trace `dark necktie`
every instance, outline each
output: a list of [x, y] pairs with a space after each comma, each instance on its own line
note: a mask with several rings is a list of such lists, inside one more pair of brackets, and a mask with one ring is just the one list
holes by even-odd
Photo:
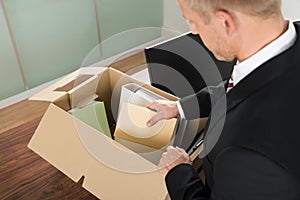
[[227, 91], [228, 93], [234, 86], [234, 84], [232, 76], [231, 76], [228, 82]]

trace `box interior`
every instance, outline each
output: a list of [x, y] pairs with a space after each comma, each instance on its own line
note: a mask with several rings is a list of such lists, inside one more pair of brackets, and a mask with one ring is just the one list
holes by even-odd
[[[56, 87], [55, 92], [65, 92], [66, 94], [52, 102], [57, 106], [66, 111], [78, 107], [82, 107], [94, 100], [104, 102], [107, 117], [109, 125], [112, 138], [114, 139], [114, 134], [116, 126], [116, 121], [118, 117], [119, 104], [122, 86], [129, 83], [134, 83], [142, 87], [144, 87], [168, 99], [173, 100], [177, 100], [177, 98], [169, 94], [151, 86], [136, 80], [125, 74], [114, 69], [110, 68], [97, 75], [97, 79], [94, 75], [78, 75], [72, 78], [61, 86]], [[119, 143], [143, 157], [145, 159], [157, 165], [160, 157], [163, 152], [166, 148], [158, 149], [154, 149], [130, 142], [119, 139], [116, 141]], [[80, 88], [76, 90], [76, 86], [80, 85]], [[74, 95], [79, 94], [81, 95]]]

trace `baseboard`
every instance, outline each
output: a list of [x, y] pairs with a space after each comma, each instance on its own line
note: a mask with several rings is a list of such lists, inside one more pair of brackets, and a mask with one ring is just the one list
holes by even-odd
[[26, 91], [13, 96], [0, 101], [0, 110], [6, 107], [10, 106], [19, 102], [27, 99], [37, 93], [46, 88], [52, 84], [62, 78], [58, 78], [58, 79], [53, 80], [38, 86], [34, 88], [30, 89]]

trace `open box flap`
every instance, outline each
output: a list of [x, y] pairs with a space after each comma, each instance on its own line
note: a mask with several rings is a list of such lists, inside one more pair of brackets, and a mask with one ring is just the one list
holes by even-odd
[[99, 76], [98, 75], [94, 75], [89, 77], [81, 83], [80, 83], [70, 90], [68, 92], [70, 100], [70, 104], [71, 108], [74, 108], [81, 107], [92, 101], [97, 98], [96, 92], [99, 80]]
[[[74, 119], [72, 116], [56, 106], [52, 104], [49, 107], [28, 146], [31, 149], [69, 177], [74, 181], [78, 182], [82, 176], [86, 177], [82, 186], [98, 197], [102, 199], [164, 199], [167, 192], [162, 179], [159, 174], [155, 165], [129, 150], [83, 123], [79, 120]], [[122, 172], [112, 165], [122, 165]], [[139, 172], [141, 169], [145, 173], [133, 173], [134, 171]]]
[[29, 100], [35, 100], [44, 101], [53, 102], [65, 95], [68, 92], [66, 91], [56, 91], [56, 89], [68, 84], [68, 83], [72, 81], [78, 77], [82, 75], [98, 75], [106, 69], [107, 68], [93, 67], [84, 67], [86, 68], [81, 68], [78, 70], [66, 76], [48, 87], [36, 94], [32, 96]]

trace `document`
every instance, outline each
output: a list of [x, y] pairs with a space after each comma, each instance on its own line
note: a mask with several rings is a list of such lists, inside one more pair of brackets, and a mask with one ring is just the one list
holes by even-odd
[[177, 124], [177, 119], [163, 120], [159, 122], [155, 125], [151, 127], [147, 127], [146, 123], [150, 118], [156, 114], [155, 112], [150, 110], [145, 107], [140, 106], [129, 103], [123, 103], [120, 108], [117, 123], [116, 129], [114, 135], [115, 138], [125, 139], [126, 140], [141, 144], [158, 149], [160, 149], [168, 145], [171, 141], [176, 130]]
[[155, 100], [167, 100], [167, 99], [145, 88], [144, 88], [137, 84], [133, 83], [128, 83], [130, 84], [123, 85], [122, 87], [119, 106], [119, 111], [120, 113], [120, 109], [123, 103], [129, 103], [137, 105], [144, 107], [146, 107]]
[[111, 135], [109, 126], [106, 114], [104, 102], [100, 102], [94, 101], [93, 102], [81, 108], [76, 108], [69, 111], [73, 116], [79, 119], [88, 125], [96, 129], [107, 136], [111, 138]]

